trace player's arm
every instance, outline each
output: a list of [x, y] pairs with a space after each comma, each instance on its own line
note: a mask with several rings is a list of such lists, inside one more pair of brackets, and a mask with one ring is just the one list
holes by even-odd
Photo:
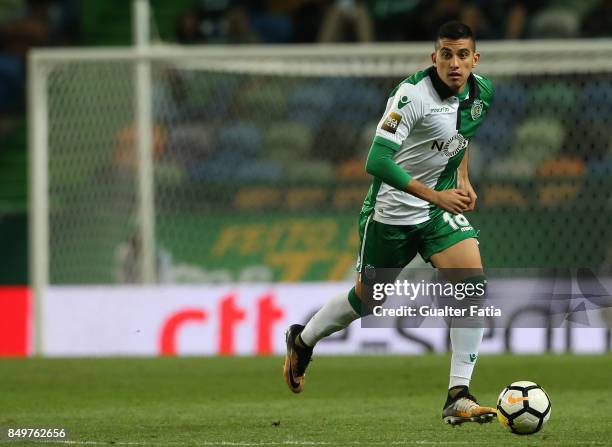
[[397, 148], [392, 143], [380, 138], [375, 138], [370, 150], [366, 164], [366, 172], [376, 177], [385, 183], [395, 188], [409, 193], [454, 214], [459, 214], [465, 210], [470, 199], [462, 191], [455, 189], [440, 191], [433, 190], [421, 182], [413, 178], [392, 159]]
[[469, 152], [468, 149], [465, 149], [465, 153], [463, 158], [459, 166], [458, 171], [458, 189], [462, 191], [470, 200], [468, 207], [463, 211], [473, 211], [476, 205], [477, 195], [471, 184], [469, 180], [468, 167]]

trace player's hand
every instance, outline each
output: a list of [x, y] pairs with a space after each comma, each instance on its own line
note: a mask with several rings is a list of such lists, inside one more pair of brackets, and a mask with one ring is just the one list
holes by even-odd
[[470, 202], [465, 212], [473, 211], [476, 207], [477, 195], [470, 182], [468, 181], [460, 181], [458, 185], [458, 189], [465, 193], [470, 198]]
[[467, 210], [471, 202], [471, 200], [467, 193], [459, 189], [448, 189], [450, 190], [437, 191], [433, 203], [439, 207], [453, 214], [460, 214]]

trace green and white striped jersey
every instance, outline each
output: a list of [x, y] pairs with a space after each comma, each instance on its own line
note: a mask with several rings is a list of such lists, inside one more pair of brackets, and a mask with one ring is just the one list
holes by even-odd
[[[481, 75], [471, 74], [468, 80], [468, 89], [461, 95], [455, 95], [437, 74], [434, 66], [410, 76], [396, 87], [389, 97], [383, 117], [378, 124], [374, 141], [395, 150], [394, 161], [414, 178], [437, 191], [456, 187], [457, 171], [469, 142], [486, 115], [493, 99], [493, 89], [491, 81]], [[374, 220], [394, 225], [412, 225], [425, 222], [441, 213], [441, 209], [408, 193], [394, 188], [374, 177], [361, 212], [369, 213], [374, 210]]]

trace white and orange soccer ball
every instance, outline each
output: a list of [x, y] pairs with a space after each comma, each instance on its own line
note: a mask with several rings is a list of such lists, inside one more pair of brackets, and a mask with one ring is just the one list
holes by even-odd
[[551, 403], [547, 394], [538, 384], [528, 381], [517, 381], [507, 386], [500, 394], [497, 403], [497, 413], [498, 419], [502, 426], [516, 434], [532, 434], [538, 432], [549, 419], [551, 412]]

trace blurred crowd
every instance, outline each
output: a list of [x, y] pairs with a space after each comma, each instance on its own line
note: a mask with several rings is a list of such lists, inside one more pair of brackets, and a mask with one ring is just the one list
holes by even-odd
[[24, 102], [25, 60], [28, 50], [33, 47], [56, 45], [70, 45], [76, 43], [79, 32], [79, 12], [77, 0], [1, 0], [0, 5], [0, 114], [23, 109]]
[[566, 38], [575, 37], [597, 37], [610, 36], [612, 32], [612, 0], [358, 0], [195, 0], [192, 7], [177, 19], [177, 40], [183, 44], [203, 43], [287, 43], [397, 41], [412, 41], [431, 40], [440, 24], [450, 20], [460, 20], [471, 26], [478, 39]]
[[72, 45], [77, 44], [80, 30], [79, 0], [0, 0], [0, 138], [3, 142], [0, 146], [0, 152], [5, 144], [13, 144], [14, 139], [22, 140], [23, 126], [19, 123], [25, 112], [26, 57], [30, 48], [54, 45]]
[[[184, 44], [222, 43], [303, 43], [326, 42], [409, 41], [431, 40], [438, 26], [447, 20], [462, 20], [473, 28], [478, 39], [495, 39], [601, 37], [612, 35], [612, 0], [344, 0], [193, 0], [190, 7], [176, 18], [175, 41]], [[1, 0], [0, 5], [0, 123], [7, 112], [24, 110], [25, 56], [30, 47], [78, 44], [82, 18], [81, 12], [89, 6], [82, 0]]]

